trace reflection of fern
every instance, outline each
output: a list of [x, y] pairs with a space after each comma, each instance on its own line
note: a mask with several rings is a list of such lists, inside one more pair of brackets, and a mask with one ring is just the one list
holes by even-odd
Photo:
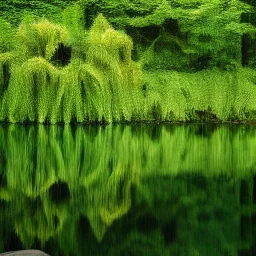
[[[169, 199], [170, 194], [165, 192], [160, 183], [155, 182], [155, 178], [167, 180], [172, 177], [196, 174], [207, 178], [222, 176], [243, 179], [251, 175], [255, 165], [256, 135], [255, 131], [248, 126], [245, 134], [244, 127], [238, 127], [234, 130], [227, 126], [192, 125], [188, 126], [167, 126], [143, 125], [139, 127], [110, 125], [105, 127], [101, 126], [74, 127], [68, 126], [21, 126], [11, 125], [6, 128], [0, 126], [0, 169], [5, 176], [7, 185], [0, 190], [0, 198], [9, 204], [12, 219], [15, 223], [17, 234], [29, 248], [36, 237], [43, 243], [56, 235], [61, 242], [66, 233], [63, 229], [72, 226], [73, 235], [80, 215], [86, 216], [97, 239], [101, 241], [109, 227], [117, 220], [127, 214], [131, 206], [131, 186], [136, 187], [138, 202], [145, 201], [151, 207], [164, 196]], [[70, 192], [70, 199], [57, 205], [51, 200], [49, 188], [60, 180], [67, 184]], [[154, 180], [152, 187], [149, 190], [149, 180]], [[34, 203], [38, 206], [38, 211], [33, 211]]]
[[[106, 193], [106, 197], [100, 211], [101, 216], [104, 222], [109, 226], [113, 223], [114, 220], [118, 219], [128, 212], [131, 206], [131, 198], [130, 191], [131, 185], [132, 169], [126, 172], [122, 168], [121, 171], [117, 169], [113, 171], [108, 180], [108, 184]], [[121, 161], [117, 164], [121, 165]], [[125, 177], [129, 175], [130, 177]]]

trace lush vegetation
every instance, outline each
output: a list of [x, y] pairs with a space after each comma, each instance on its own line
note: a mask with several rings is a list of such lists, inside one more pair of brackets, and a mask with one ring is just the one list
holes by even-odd
[[30, 126], [12, 125], [0, 126], [0, 252], [24, 248], [39, 248], [53, 255], [128, 255], [140, 253], [140, 255], [191, 255], [195, 252], [206, 255], [237, 255], [239, 251], [251, 252], [255, 239], [255, 217], [256, 187], [255, 168], [256, 132], [253, 126], [211, 125], [196, 125], [131, 125], [85, 126]]
[[[166, 121], [249, 121], [256, 120], [256, 72], [254, 68], [255, 58], [254, 53], [256, 45], [255, 37], [256, 33], [254, 14], [255, 8], [251, 2], [217, 0], [213, 1], [193, 0], [126, 1], [82, 0], [76, 4], [67, 7], [60, 18], [50, 13], [44, 16], [52, 17], [54, 22], [44, 18], [36, 18], [36, 10], [33, 17], [27, 15], [17, 28], [4, 21], [0, 21], [1, 32], [0, 47], [0, 121], [17, 122], [32, 122], [49, 123], [135, 121], [147, 120]], [[54, 2], [50, 3], [62, 9], [72, 1], [64, 1], [61, 6]], [[15, 1], [15, 6], [21, 6], [23, 1]], [[31, 1], [29, 6], [35, 5], [36, 1]], [[41, 6], [48, 4], [42, 1]]]
[[19, 25], [23, 18], [28, 15], [37, 17], [41, 17], [50, 18], [56, 21], [61, 21], [61, 12], [69, 5], [76, 2], [76, 0], [25, 0], [27, 1], [21, 0], [0, 0], [0, 17], [1, 17], [10, 23], [14, 25]]
[[[136, 50], [135, 54], [138, 58], [143, 57], [147, 57], [147, 68], [176, 69], [199, 69], [214, 66], [218, 66], [222, 68], [231, 68], [242, 63], [242, 54], [247, 56], [247, 51], [255, 50], [255, 46], [248, 49], [243, 49], [242, 35], [250, 36], [255, 39], [255, 8], [256, 4], [252, 1], [246, 1], [234, 0], [230, 1], [222, 0], [158, 0], [154, 1], [138, 0], [134, 1], [130, 0], [124, 2], [117, 0], [79, 0], [85, 11], [86, 25], [89, 28], [95, 16], [100, 12], [118, 29], [124, 29], [133, 38]], [[249, 59], [256, 59], [253, 55]]]

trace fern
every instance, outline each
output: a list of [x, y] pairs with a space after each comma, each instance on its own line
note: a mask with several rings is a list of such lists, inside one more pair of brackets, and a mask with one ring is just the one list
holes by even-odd
[[8, 111], [8, 119], [12, 122], [17, 123], [15, 122], [33, 121], [44, 122], [49, 119], [49, 114], [55, 102], [57, 87], [57, 78], [58, 76], [56, 68], [51, 65], [44, 59], [40, 57], [35, 57], [25, 62], [20, 66], [16, 65], [13, 69], [9, 85], [3, 100], [3, 108]]
[[133, 63], [131, 59], [132, 41], [128, 36], [120, 32], [114, 30], [102, 15], [100, 15], [96, 18], [88, 36], [88, 43], [87, 60], [88, 64], [92, 65], [99, 69], [104, 74], [106, 81], [105, 87], [111, 98], [111, 112], [114, 120], [122, 120], [123, 118], [130, 121], [132, 114], [131, 109], [127, 105], [131, 101], [130, 97], [136, 97], [136, 90], [138, 96], [139, 92], [140, 80], [137, 78], [141, 75], [138, 67]]
[[17, 32], [17, 37], [24, 42], [24, 46], [20, 40], [17, 49], [0, 54], [0, 121], [7, 120], [11, 122], [47, 122], [51, 123], [92, 122], [108, 122], [152, 120], [163, 121], [214, 121], [255, 120], [255, 105], [253, 100], [255, 95], [254, 81], [255, 71], [241, 68], [231, 72], [214, 69], [191, 73], [155, 70], [142, 72], [141, 67], [145, 68], [152, 63], [157, 63], [161, 69], [161, 61], [154, 55], [159, 42], [177, 45], [184, 54], [195, 54], [191, 48], [177, 37], [166, 31], [162, 30], [161, 34], [154, 41], [138, 63], [133, 62], [131, 54], [133, 47], [132, 39], [123, 32], [115, 30], [101, 14], [95, 20], [90, 30], [85, 34], [79, 30], [84, 40], [84, 44], [78, 44], [76, 51], [72, 53], [71, 63], [65, 67], [55, 67], [50, 61], [59, 43], [64, 43], [68, 34], [65, 28], [44, 20], [36, 22], [24, 21]]
[[17, 34], [17, 38], [19, 42], [19, 50], [24, 54], [26, 58], [37, 57], [41, 56], [42, 57], [49, 61], [53, 55], [59, 44], [67, 39], [68, 34], [65, 28], [59, 25], [54, 24], [45, 19], [35, 22], [23, 22], [19, 27]]
[[[186, 120], [191, 121], [196, 121], [204, 117], [199, 114], [208, 115], [209, 120], [216, 118], [220, 121], [225, 121], [253, 119], [255, 106], [253, 99], [256, 95], [255, 85], [250, 80], [255, 71], [251, 70], [247, 73], [244, 69], [234, 72], [224, 72], [219, 70], [203, 71], [191, 74], [189, 73], [166, 72], [160, 71], [151, 73], [148, 72], [144, 74], [144, 81], [147, 86], [146, 99], [147, 118], [152, 119], [177, 121]], [[153, 112], [157, 116], [151, 116]]]

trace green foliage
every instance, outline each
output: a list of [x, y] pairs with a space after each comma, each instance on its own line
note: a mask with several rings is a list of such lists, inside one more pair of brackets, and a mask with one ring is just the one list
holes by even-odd
[[[224, 69], [233, 69], [237, 67], [241, 64], [241, 36], [246, 34], [247, 38], [246, 41], [250, 43], [249, 48], [253, 49], [252, 42], [249, 36], [255, 37], [255, 29], [253, 19], [244, 19], [243, 16], [254, 12], [252, 5], [254, 3], [247, 4], [240, 0], [234, 0], [230, 1], [222, 0], [194, 0], [190, 1], [176, 0], [167, 0], [147, 1], [143, 0], [133, 1], [129, 0], [125, 1], [113, 0], [109, 1], [103, 0], [79, 0], [77, 4], [70, 6], [76, 1], [62, 1], [58, 0], [48, 1], [16, 1], [8, 1], [2, 6], [4, 16], [10, 23], [18, 24], [17, 20], [19, 20], [29, 13], [35, 16], [43, 16], [59, 22], [63, 20], [65, 25], [69, 30], [70, 36], [67, 42], [72, 46], [74, 53], [81, 56], [82, 52], [79, 50], [86, 47], [84, 27], [89, 29], [99, 13], [103, 13], [115, 28], [126, 30], [133, 40], [135, 45], [134, 56], [138, 59], [148, 57], [147, 48], [154, 52], [154, 58], [150, 57], [148, 60], [144, 61], [146, 69], [155, 69], [198, 70], [209, 67], [217, 66]], [[60, 19], [60, 13], [65, 7], [68, 7]], [[246, 64], [252, 64], [254, 60], [250, 58], [250, 63], [245, 61]], [[172, 58], [172, 62], [167, 60]], [[14, 19], [12, 22], [9, 17]]]
[[156, 116], [153, 115], [153, 119], [181, 121], [179, 120], [196, 121], [214, 121], [254, 120], [256, 107], [255, 100], [256, 94], [255, 81], [253, 77], [255, 77], [255, 70], [250, 70], [240, 69], [239, 71], [231, 72], [225, 72], [218, 70], [211, 70], [194, 73], [161, 72], [145, 73], [144, 78], [145, 84], [147, 89], [146, 93], [148, 114], [154, 112]]
[[[100, 15], [96, 19], [86, 39], [86, 48], [77, 50], [72, 58], [71, 64], [63, 69], [60, 74], [60, 88], [64, 88], [59, 92], [57, 102], [62, 102], [61, 116], [58, 120], [62, 120], [66, 123], [73, 121], [83, 122], [84, 121], [106, 121], [108, 122], [122, 120], [131, 120], [132, 116], [137, 114], [139, 107], [137, 106], [133, 108], [135, 102], [139, 102], [138, 94], [142, 96], [140, 89], [140, 81], [141, 73], [138, 67], [131, 59], [132, 42], [130, 38], [124, 34], [116, 31], [110, 26], [104, 17]], [[85, 52], [86, 49], [86, 58], [84, 58]]]
[[17, 65], [14, 66], [12, 72], [9, 84], [3, 100], [3, 110], [7, 113], [9, 122], [22, 122], [26, 121], [33, 122], [44, 122], [50, 119], [51, 112], [55, 103], [56, 93], [58, 89], [57, 78], [58, 76], [56, 68], [49, 63], [44, 59], [40, 57], [36, 57], [30, 59], [22, 64], [21, 66]]
[[21, 23], [17, 32], [17, 39], [19, 43], [18, 51], [21, 51], [27, 58], [34, 57], [38, 57], [40, 56], [44, 58], [49, 61], [53, 55], [59, 44], [67, 39], [68, 35], [66, 29], [62, 26], [51, 23], [47, 20], [44, 19], [37, 22], [26, 22]]
[[190, 64], [189, 56], [193, 55], [197, 52], [189, 46], [176, 36], [173, 35], [166, 31], [162, 30], [157, 38], [153, 41], [149, 47], [141, 46], [141, 49], [137, 49], [140, 56], [139, 61], [140, 65], [146, 70], [159, 70], [157, 69], [164, 70], [183, 70], [184, 72], [184, 68]]
[[6, 20], [13, 25], [18, 25], [22, 21], [23, 17], [29, 14], [38, 17], [44, 17], [56, 21], [61, 22], [61, 12], [69, 5], [77, 1], [75, 0], [42, 0], [38, 1], [30, 0], [9, 0], [7, 1], [1, 1], [0, 12], [0, 16]]
[[228, 2], [221, 0], [217, 1], [203, 1], [200, 7], [196, 10], [191, 10], [189, 15], [184, 11], [182, 11], [182, 16], [179, 22], [182, 32], [186, 33], [188, 37], [188, 44], [195, 49], [196, 49], [197, 55], [202, 56], [206, 55], [209, 59], [208, 65], [213, 66], [218, 66], [224, 68], [226, 68], [231, 65], [241, 64], [241, 36], [245, 33], [256, 34], [256, 29], [252, 25], [244, 23], [240, 23], [241, 14], [250, 11], [250, 7], [238, 0]]
[[[241, 15], [252, 11], [251, 6], [238, 0], [229, 1], [221, 0], [208, 1], [200, 0], [194, 1], [172, 0], [146, 1], [142, 0], [138, 1], [128, 1], [122, 2], [115, 0], [110, 1], [98, 0], [94, 1], [88, 0], [81, 0], [80, 3], [85, 10], [86, 16], [89, 20], [101, 11], [115, 27], [126, 29], [129, 35], [131, 35], [135, 44], [138, 57], [145, 59], [145, 54], [139, 50], [145, 49], [145, 46], [150, 48], [154, 53], [154, 58], [150, 57], [146, 62], [151, 65], [153, 69], [166, 66], [166, 68], [179, 70], [189, 68], [201, 69], [212, 66], [231, 69], [235, 67], [241, 63], [241, 36], [246, 33], [255, 36], [256, 30], [252, 24], [246, 23], [241, 23]], [[162, 60], [164, 55], [171, 59], [176, 59], [170, 66], [166, 60]], [[160, 51], [154, 49], [157, 44], [159, 44]], [[168, 32], [169, 36], [165, 37]], [[176, 54], [177, 50], [180, 54]], [[181, 59], [180, 63], [177, 62]]]
[[2, 105], [3, 101], [3, 98], [6, 92], [9, 82], [10, 77], [11, 63], [12, 63], [15, 56], [14, 54], [10, 52], [5, 52], [7, 53], [0, 53], [0, 120], [5, 120], [5, 119], [7, 115], [6, 111], [4, 110]]
[[[113, 0], [109, 1], [105, 0], [80, 0], [79, 3], [85, 9], [85, 13], [87, 21], [87, 26], [90, 26], [92, 24], [93, 20], [99, 13], [103, 13], [110, 21], [115, 23], [116, 26], [122, 27], [132, 21], [132, 17], [135, 18], [148, 15], [151, 16], [152, 12], [160, 6], [164, 5], [163, 1], [159, 0], [155, 1], [147, 1], [143, 0], [135, 1], [129, 1], [131, 0], [121, 2], [117, 0]], [[160, 14], [160, 16], [155, 15], [155, 20], [153, 21], [154, 25], [156, 23], [161, 24], [164, 18]], [[145, 20], [141, 19], [137, 22], [134, 23], [138, 24]], [[143, 27], [145, 23], [140, 25]], [[150, 25], [152, 24], [147, 24]]]
[[80, 48], [85, 47], [85, 36], [84, 23], [85, 23], [83, 15], [83, 11], [78, 4], [74, 4], [74, 5], [69, 6], [63, 11], [62, 16], [62, 20], [63, 20], [62, 24], [68, 29], [69, 33], [69, 37], [66, 43], [72, 46], [72, 51], [76, 51]]
[[[7, 119], [12, 122], [34, 121], [55, 123], [64, 121], [66, 123], [75, 122], [105, 121], [109, 122], [114, 121], [137, 119], [143, 97], [141, 89], [141, 72], [139, 66], [131, 60], [132, 41], [126, 34], [114, 30], [101, 14], [96, 19], [87, 37], [82, 30], [78, 29], [77, 32], [85, 42], [81, 44], [73, 45], [76, 50], [72, 52], [72, 59], [70, 64], [63, 68], [54, 67], [50, 62], [60, 43], [64, 44], [69, 35], [66, 29], [62, 26], [53, 24], [46, 20], [33, 22], [29, 20], [22, 23], [19, 28], [17, 34], [18, 41], [17, 46], [17, 52], [12, 52], [18, 56], [12, 65], [12, 69], [10, 73], [10, 82], [5, 86], [5, 91], [2, 90], [2, 101], [1, 120]], [[6, 53], [1, 55], [3, 66], [8, 55]], [[68, 27], [71, 31], [76, 21]], [[70, 32], [71, 38], [76, 36]], [[2, 74], [1, 84], [4, 79]], [[78, 10], [76, 5], [74, 10]]]
[[3, 96], [5, 87], [7, 87], [8, 84], [7, 77], [9, 71], [11, 60], [13, 59], [14, 55], [14, 54], [10, 52], [5, 52], [7, 53], [1, 53], [0, 56], [0, 96]]
[[130, 38], [123, 33], [114, 30], [102, 15], [99, 15], [95, 20], [88, 36], [88, 43], [87, 60], [89, 64], [99, 69], [102, 73], [102, 77], [105, 77], [107, 83], [103, 86], [108, 90], [112, 98], [111, 107], [111, 111], [114, 120], [131, 120], [133, 114], [136, 116], [139, 106], [137, 106], [133, 103], [139, 103], [142, 94], [140, 90], [140, 82], [141, 73], [138, 67], [131, 59], [132, 42]]
[[13, 49], [14, 45], [14, 28], [8, 23], [1, 18], [0, 19], [0, 54], [6, 52], [7, 52]]
[[[74, 19], [76, 13], [81, 11], [78, 6], [73, 6], [66, 14], [74, 12], [74, 17], [71, 16], [69, 23], [67, 18], [68, 29], [62, 26], [51, 23], [45, 19], [37, 21], [29, 20], [24, 20], [18, 29], [16, 47], [13, 51], [2, 53], [0, 57], [0, 120], [7, 120], [11, 122], [38, 122], [42, 123], [103, 122], [150, 120], [163, 121], [216, 121], [255, 120], [256, 105], [253, 101], [256, 97], [255, 86], [255, 72], [250, 69], [238, 69], [232, 72], [222, 71], [216, 68], [194, 73], [178, 73], [174, 71], [162, 71], [166, 62], [163, 52], [159, 51], [159, 43], [167, 45], [172, 43], [178, 47], [182, 55], [177, 54], [173, 60], [167, 61], [170, 68], [175, 66], [180, 55], [186, 60], [185, 56], [196, 54], [196, 51], [178, 37], [163, 29], [142, 56], [139, 63], [132, 62], [132, 55], [133, 44], [131, 38], [123, 32], [115, 30], [101, 14], [97, 16], [90, 30], [85, 33], [81, 26], [80, 19]], [[58, 49], [59, 45], [67, 42], [68, 38], [72, 38], [68, 44], [76, 50], [72, 51], [71, 62], [65, 67], [55, 66], [53, 56]], [[80, 37], [82, 43], [75, 44], [75, 40]], [[158, 70], [151, 71], [152, 62]], [[144, 66], [144, 74], [140, 71]]]

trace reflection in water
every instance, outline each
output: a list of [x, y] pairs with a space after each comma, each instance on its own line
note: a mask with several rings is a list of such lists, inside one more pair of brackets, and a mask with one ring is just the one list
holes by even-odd
[[68, 126], [29, 126], [7, 125], [0, 127], [0, 252], [19, 249], [38, 248], [52, 255], [193, 255], [255, 255], [256, 224], [256, 130], [251, 126], [187, 125], [120, 125], [76, 127]]

